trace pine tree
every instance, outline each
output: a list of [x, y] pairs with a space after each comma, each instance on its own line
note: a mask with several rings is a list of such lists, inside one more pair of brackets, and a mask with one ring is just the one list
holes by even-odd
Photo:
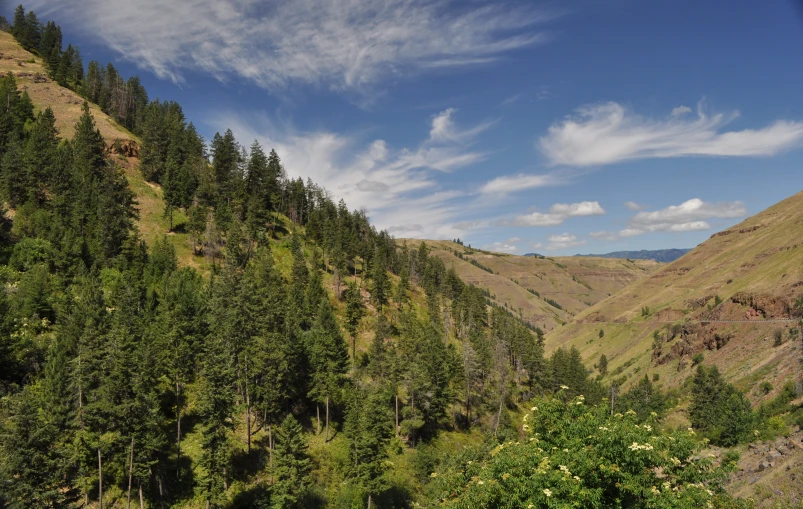
[[56, 119], [51, 108], [47, 107], [43, 112], [39, 114], [26, 142], [23, 163], [28, 199], [39, 204], [43, 203], [48, 186], [55, 172], [55, 157], [59, 141], [58, 132], [55, 126]]
[[600, 375], [604, 377], [607, 373], [608, 365], [608, 361], [607, 357], [603, 354], [601, 354], [598, 365], [598, 368]]
[[356, 363], [356, 337], [360, 321], [364, 315], [365, 310], [359, 290], [354, 282], [349, 282], [346, 291], [346, 328], [352, 338], [352, 361]]
[[392, 429], [393, 421], [389, 406], [388, 394], [384, 390], [378, 389], [358, 389], [354, 394], [349, 410], [346, 426], [347, 434], [351, 444], [352, 453], [354, 458], [353, 479], [366, 495], [368, 508], [372, 507], [373, 497], [381, 493], [387, 484], [384, 478], [385, 464], [389, 439], [393, 434]]
[[330, 304], [327, 297], [323, 297], [320, 303], [316, 319], [309, 333], [308, 340], [311, 375], [309, 396], [316, 402], [325, 404], [326, 410], [326, 429], [325, 442], [329, 437], [329, 411], [331, 400], [336, 394], [343, 381], [348, 365], [348, 354], [346, 345]]
[[310, 482], [311, 462], [307, 454], [307, 443], [303, 436], [303, 430], [292, 414], [288, 414], [277, 429], [275, 463], [274, 471], [275, 479], [271, 495], [271, 507], [278, 509], [289, 509], [301, 507], [300, 502]]

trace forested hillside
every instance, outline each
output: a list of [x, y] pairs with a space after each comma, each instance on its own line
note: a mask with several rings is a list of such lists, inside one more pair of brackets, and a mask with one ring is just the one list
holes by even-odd
[[[545, 358], [543, 330], [458, 275], [424, 242], [400, 242], [373, 227], [363, 211], [353, 211], [312, 181], [288, 177], [277, 152], [240, 140], [223, 127], [207, 145], [176, 102], [151, 100], [136, 78], [123, 79], [112, 66], [92, 62], [84, 69], [77, 48], [64, 44], [59, 27], [19, 8], [2, 41], [19, 59], [0, 80], [0, 193], [0, 506], [16, 507], [315, 507], [542, 507], [578, 500], [586, 507], [741, 507], [722, 489], [722, 480], [734, 466], [734, 457], [715, 462], [699, 453], [706, 444], [689, 431], [672, 430], [661, 421], [674, 400], [647, 377], [610, 402], [605, 378], [593, 378], [578, 349], [557, 348]], [[719, 434], [710, 411], [700, 411], [695, 425], [717, 441], [745, 441], [753, 427], [764, 432], [768, 426], [716, 372], [701, 370], [694, 384], [697, 395], [722, 394], [735, 424]], [[42, 76], [24, 68], [38, 65]]]

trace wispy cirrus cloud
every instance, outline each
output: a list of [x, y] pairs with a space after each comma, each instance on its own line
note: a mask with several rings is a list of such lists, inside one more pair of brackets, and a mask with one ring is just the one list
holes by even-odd
[[677, 205], [673, 205], [657, 211], [643, 211], [636, 214], [630, 219], [626, 228], [619, 232], [619, 236], [626, 237], [639, 235], [650, 232], [681, 232], [698, 231], [712, 229], [707, 220], [718, 218], [740, 218], [747, 215], [747, 209], [741, 201], [711, 203], [702, 201], [698, 198], [694, 198]]
[[[460, 224], [454, 224], [465, 208], [466, 192], [443, 188], [438, 182], [437, 175], [446, 171], [455, 171], [483, 160], [486, 154], [470, 149], [472, 138], [464, 133], [479, 132], [475, 127], [463, 127], [453, 123], [451, 129], [461, 134], [461, 143], [431, 133], [438, 130], [437, 119], [444, 117], [443, 112], [433, 117], [430, 132], [416, 147], [393, 148], [381, 139], [365, 142], [354, 136], [324, 131], [298, 132], [289, 126], [278, 126], [265, 115], [247, 117], [230, 114], [224, 114], [212, 120], [211, 125], [228, 125], [242, 142], [256, 139], [263, 147], [276, 149], [289, 176], [307, 178], [326, 188], [335, 199], [344, 199], [350, 208], [365, 208], [371, 216], [373, 223], [399, 237], [452, 238], [465, 232]], [[471, 229], [478, 225], [461, 225]]]
[[541, 187], [545, 187], [562, 184], [567, 180], [565, 177], [554, 174], [522, 174], [502, 176], [495, 178], [485, 183], [480, 189], [481, 194], [504, 194], [532, 189]]
[[647, 207], [641, 204], [631, 201], [626, 201], [624, 204], [626, 208], [633, 211], [637, 211], [645, 209]]
[[363, 89], [384, 79], [434, 69], [480, 65], [497, 60], [512, 51], [544, 43], [551, 38], [541, 26], [555, 18], [557, 13], [536, 9], [527, 3], [461, 2], [454, 0], [412, 0], [397, 2], [378, 0], [296, 0], [292, 2], [240, 0], [141, 0], [134, 2], [123, 0], [33, 0], [28, 4], [42, 14], [59, 17], [96, 36], [106, 45], [144, 69], [152, 71], [160, 77], [182, 82], [187, 71], [204, 71], [220, 77], [237, 76], [267, 88], [283, 88], [294, 83], [311, 84], [337, 90]]
[[575, 115], [553, 124], [538, 142], [539, 148], [551, 165], [584, 166], [602, 165], [637, 159], [691, 156], [770, 156], [803, 144], [803, 122], [779, 120], [763, 128], [734, 131], [723, 131], [724, 126], [737, 117], [738, 113], [707, 115], [700, 105], [696, 117], [686, 118], [683, 108], [673, 110], [673, 115], [665, 119], [645, 118], [614, 102], [579, 107]]
[[571, 204], [554, 204], [547, 213], [535, 211], [529, 214], [517, 216], [510, 224], [520, 226], [554, 226], [562, 224], [567, 218], [574, 217], [595, 216], [604, 215], [605, 211], [601, 206], [598, 201], [585, 201]]

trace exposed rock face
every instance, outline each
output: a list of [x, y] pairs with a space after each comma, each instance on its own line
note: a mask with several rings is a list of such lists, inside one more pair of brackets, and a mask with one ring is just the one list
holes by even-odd
[[766, 318], [790, 318], [791, 308], [789, 303], [784, 297], [775, 296], [764, 294], [756, 294], [745, 292], [738, 292], [731, 297], [731, 302], [750, 307], [745, 313], [745, 319]]
[[679, 336], [678, 340], [665, 355], [659, 345], [654, 345], [652, 359], [655, 364], [662, 365], [677, 359], [690, 358], [695, 354], [706, 350], [713, 351], [724, 347], [733, 337], [733, 333], [718, 331], [716, 327], [695, 323], [683, 324], [677, 335], [672, 331], [663, 337], [664, 341], [670, 342]]
[[711, 238], [728, 235], [736, 233], [742, 234], [752, 232], [760, 229], [764, 225], [756, 225], [754, 226], [745, 228], [737, 229], [732, 229], [726, 230], [713, 234]]

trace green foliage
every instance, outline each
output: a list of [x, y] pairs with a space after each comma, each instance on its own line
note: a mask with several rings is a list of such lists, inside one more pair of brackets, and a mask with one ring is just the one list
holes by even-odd
[[692, 366], [696, 366], [700, 364], [704, 361], [704, 357], [703, 353], [697, 353], [692, 356]]
[[646, 374], [641, 380], [627, 392], [615, 399], [615, 408], [620, 412], [635, 411], [637, 420], [642, 421], [648, 421], [651, 415], [662, 416], [670, 406], [666, 396], [657, 388], [651, 382]]
[[608, 367], [608, 361], [607, 357], [603, 354], [601, 354], [598, 364], [598, 368], [600, 375], [604, 377], [607, 373]]
[[724, 380], [715, 366], [708, 368], [704, 366], [698, 366], [692, 385], [692, 400], [689, 409], [689, 414], [692, 426], [707, 436], [714, 443], [720, 445], [731, 446], [748, 439], [754, 427], [756, 420], [748, 400], [735, 387]]
[[277, 429], [274, 468], [275, 483], [272, 488], [271, 497], [271, 507], [278, 509], [301, 507], [299, 503], [310, 484], [309, 476], [312, 466], [307, 453], [307, 444], [301, 427], [292, 414], [288, 414]]
[[611, 416], [606, 406], [588, 406], [581, 395], [571, 399], [563, 392], [558, 397], [534, 400], [522, 426], [522, 439], [501, 444], [475, 459], [457, 458], [447, 467], [434, 473], [433, 502], [448, 507], [545, 507], [568, 500], [576, 507], [653, 507], [694, 508], [728, 499], [720, 485], [728, 469], [714, 467], [710, 460], [696, 456], [702, 445], [691, 432], [661, 432], [653, 419], [641, 426], [630, 413]]

